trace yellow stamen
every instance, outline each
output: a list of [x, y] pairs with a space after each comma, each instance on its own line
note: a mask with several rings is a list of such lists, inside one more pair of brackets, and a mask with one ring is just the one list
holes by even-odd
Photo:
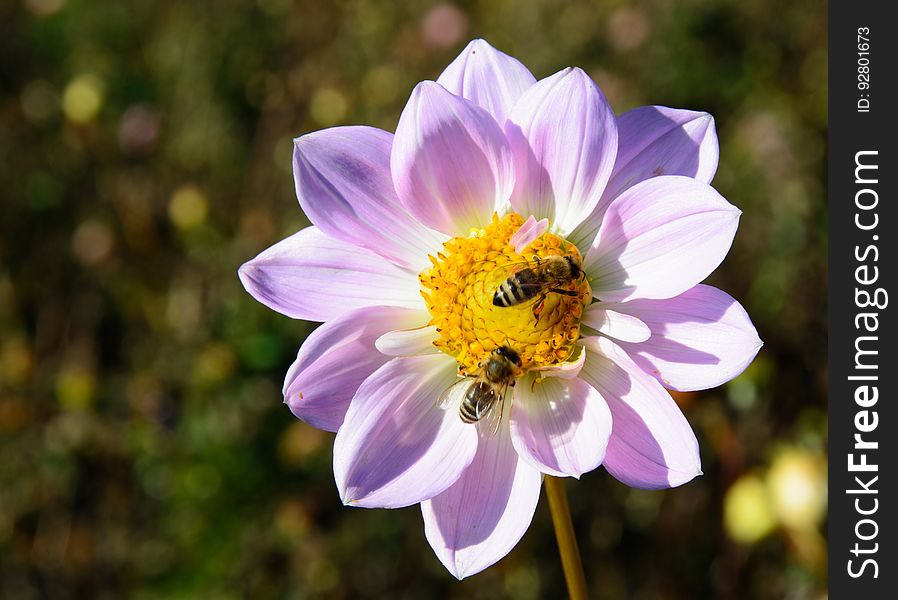
[[518, 254], [508, 241], [525, 221], [520, 215], [512, 213], [500, 218], [494, 214], [491, 223], [482, 229], [472, 229], [468, 237], [455, 237], [445, 243], [442, 251], [429, 258], [433, 266], [420, 273], [421, 292], [432, 318], [430, 324], [436, 327], [440, 337], [433, 345], [456, 358], [461, 374], [476, 372], [481, 362], [497, 347], [507, 345], [520, 353], [523, 367], [553, 365], [566, 361], [573, 353], [573, 344], [579, 338], [580, 320], [583, 310], [591, 301], [591, 289], [585, 278], [569, 282], [564, 289], [578, 292], [577, 296], [548, 293], [537, 321], [533, 314], [535, 299], [517, 306], [499, 307], [492, 305], [493, 294], [508, 276], [515, 272], [515, 265], [554, 255], [580, 255], [574, 245], [551, 233], [544, 233]]

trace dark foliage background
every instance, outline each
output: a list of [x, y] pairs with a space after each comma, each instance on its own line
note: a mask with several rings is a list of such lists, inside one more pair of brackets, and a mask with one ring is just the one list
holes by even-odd
[[496, 566], [459, 584], [446, 573], [425, 542], [419, 510], [365, 511], [340, 505], [330, 466], [332, 437], [298, 422], [281, 403], [281, 379], [312, 323], [289, 321], [254, 302], [238, 285], [236, 267], [270, 244], [307, 224], [294, 199], [290, 169], [291, 137], [336, 124], [366, 123], [392, 130], [415, 82], [436, 77], [471, 37], [480, 36], [526, 63], [538, 78], [575, 64], [591, 73], [619, 112], [644, 103], [707, 110], [717, 118], [722, 160], [714, 185], [744, 212], [734, 248], [711, 281], [744, 302], [767, 344], [748, 372], [719, 390], [676, 395], [700, 437], [705, 475], [681, 489], [661, 492], [630, 490], [599, 470], [567, 485], [590, 586], [596, 598], [825, 598], [825, 360], [826, 218], [823, 186], [826, 121], [826, 6], [810, 0], [561, 1], [390, 2], [385, 0], [208, 0], [195, 2], [52, 0], [0, 1], [0, 598], [557, 598], [565, 589], [545, 501], [517, 549]]

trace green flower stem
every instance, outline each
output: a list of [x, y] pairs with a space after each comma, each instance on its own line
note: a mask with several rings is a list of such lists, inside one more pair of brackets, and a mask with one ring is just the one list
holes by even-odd
[[587, 600], [587, 589], [578, 547], [573, 528], [563, 480], [559, 478], [546, 475], [544, 481], [554, 528], [557, 540], [567, 587], [571, 600]]

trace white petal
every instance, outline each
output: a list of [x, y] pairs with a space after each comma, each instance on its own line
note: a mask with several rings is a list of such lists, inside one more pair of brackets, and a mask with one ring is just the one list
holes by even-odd
[[399, 201], [394, 190], [390, 169], [390, 160], [393, 134], [371, 127], [352, 126], [330, 128], [305, 135], [295, 140], [294, 157], [294, 174], [297, 196], [304, 211], [312, 222], [330, 237], [370, 250], [401, 266], [418, 273], [429, 264], [427, 256], [440, 250], [446, 236], [429, 229], [412, 217]]
[[638, 318], [632, 315], [605, 308], [605, 306], [618, 306], [616, 305], [606, 305], [602, 303], [596, 303], [587, 308], [582, 319], [581, 323], [605, 335], [622, 341], [635, 342], [643, 342], [651, 336], [650, 328]]
[[314, 321], [326, 321], [337, 317], [351, 310], [368, 306], [396, 306], [421, 310], [425, 308], [416, 276], [372, 252], [327, 236], [316, 227], [308, 227], [268, 248], [240, 268], [238, 274], [246, 290], [257, 300], [268, 307], [289, 317]]
[[380, 306], [353, 310], [324, 323], [306, 338], [287, 374], [283, 389], [284, 399], [296, 417], [318, 428], [336, 432], [343, 421], [351, 400], [363, 381], [392, 358], [379, 353], [375, 347], [375, 340], [386, 331], [425, 322], [429, 317], [426, 311]]
[[707, 285], [699, 285], [676, 297], [663, 300], [636, 300], [618, 305], [618, 309], [636, 316], [645, 321], [652, 334], [648, 341], [638, 344], [622, 344], [641, 368], [658, 378], [667, 388], [683, 391], [706, 389], [718, 386], [736, 377], [751, 363], [763, 344], [745, 309], [727, 293]]
[[691, 427], [670, 395], [656, 380], [642, 371], [629, 357], [627, 353], [606, 337], [587, 337], [580, 340], [590, 351], [580, 377], [599, 391], [607, 402], [613, 417], [612, 434], [606, 452], [603, 465], [614, 477], [633, 487], [652, 489], [675, 487], [686, 483], [701, 473], [698, 443]]
[[612, 417], [606, 402], [598, 391], [581, 379], [570, 379], [548, 378], [537, 384], [532, 391], [527, 385], [516, 386], [514, 400], [511, 410], [510, 425], [513, 443], [520, 456], [530, 464], [544, 473], [557, 476], [572, 476], [578, 478], [582, 474], [598, 467], [602, 462], [612, 429]]
[[612, 170], [617, 150], [617, 132], [614, 114], [601, 91], [585, 72], [576, 68], [569, 68], [538, 82], [526, 91], [512, 110], [505, 125], [505, 132], [514, 153], [516, 177], [516, 186], [510, 203], [521, 214], [549, 218], [553, 228], [563, 235], [571, 231], [592, 212], [599, 200]]
[[425, 81], [416, 86], [400, 118], [394, 138], [391, 161], [393, 181], [400, 201], [421, 222], [448, 235], [466, 235], [471, 228], [478, 228], [488, 223], [496, 210], [503, 213], [514, 185], [514, 168], [509, 146], [499, 126], [487, 112], [470, 102], [449, 92], [437, 83]]
[[375, 343], [377, 350], [386, 355], [393, 356], [410, 356], [428, 354], [434, 354], [440, 352], [432, 343], [440, 337], [435, 326], [425, 326], [416, 328], [397, 330], [388, 332], [379, 337]]
[[439, 407], [440, 394], [456, 381], [454, 361], [449, 356], [439, 355], [394, 358], [365, 380], [354, 397], [336, 437], [334, 447], [334, 474], [343, 503], [365, 507], [396, 508], [418, 503], [442, 492], [455, 482], [474, 457], [477, 446], [477, 429], [462, 422], [457, 412]]
[[440, 561], [458, 579], [478, 573], [502, 559], [516, 545], [528, 528], [538, 503], [542, 478], [541, 473], [521, 460], [512, 445], [507, 427], [503, 426], [495, 435], [481, 437], [475, 459], [454, 485], [441, 494], [421, 504], [426, 537]]
[[449, 91], [471, 101], [491, 114], [500, 126], [504, 123], [508, 113], [526, 89], [533, 85], [536, 80], [526, 67], [516, 59], [494, 48], [483, 39], [474, 39], [444, 71], [436, 81]]
[[643, 106], [628, 111], [617, 119], [619, 145], [613, 172], [600, 201], [592, 214], [567, 238], [581, 248], [587, 248], [594, 239], [608, 205], [625, 190], [648, 178], [664, 175], [683, 175], [710, 184], [717, 167], [718, 159], [718, 144], [713, 117], [707, 113], [656, 106]]
[[612, 302], [636, 298], [669, 298], [684, 292], [704, 279], [720, 264], [732, 244], [741, 212], [706, 184], [682, 176], [665, 176], [649, 179], [627, 190], [609, 206], [595, 240], [584, 260], [584, 270], [589, 275], [594, 297]]

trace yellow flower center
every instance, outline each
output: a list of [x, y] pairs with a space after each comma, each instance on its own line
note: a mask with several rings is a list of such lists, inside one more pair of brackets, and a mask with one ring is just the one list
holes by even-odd
[[552, 288], [576, 292], [571, 296], [545, 290], [516, 305], [503, 307], [493, 305], [494, 292], [509, 278], [524, 269], [539, 269], [547, 264], [543, 259], [552, 256], [573, 256], [580, 263], [580, 254], [574, 245], [551, 233], [545, 233], [534, 240], [518, 254], [509, 240], [525, 221], [520, 215], [512, 213], [500, 218], [494, 214], [492, 222], [482, 229], [471, 230], [469, 237], [455, 237], [446, 242], [436, 257], [430, 256], [432, 266], [419, 274], [421, 292], [432, 318], [429, 324], [435, 326], [440, 336], [433, 345], [456, 358], [461, 375], [476, 373], [480, 364], [495, 348], [506, 345], [519, 353], [524, 369], [559, 364], [569, 359], [580, 333], [580, 320], [583, 310], [591, 300], [591, 289], [585, 277], [568, 280]]

